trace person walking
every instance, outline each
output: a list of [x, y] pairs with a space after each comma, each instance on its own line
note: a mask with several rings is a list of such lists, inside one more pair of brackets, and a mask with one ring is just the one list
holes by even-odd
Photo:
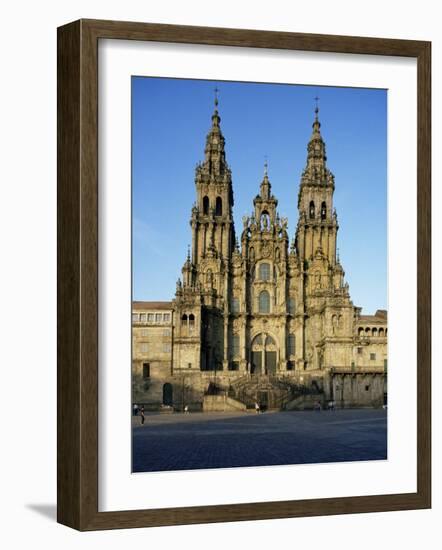
[[138, 415], [138, 406], [139, 405], [135, 404], [133, 406], [133, 415], [136, 416]]
[[144, 406], [141, 406], [140, 413], [141, 420], [141, 424], [144, 425], [145, 419], [145, 415]]
[[260, 410], [260, 406], [258, 402], [256, 400], [255, 404], [255, 408], [256, 414], [259, 414]]

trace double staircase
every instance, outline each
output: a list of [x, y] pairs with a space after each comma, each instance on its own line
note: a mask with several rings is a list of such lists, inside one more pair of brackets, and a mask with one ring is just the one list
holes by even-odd
[[295, 384], [292, 380], [273, 375], [253, 374], [247, 374], [231, 383], [227, 393], [228, 396], [242, 403], [248, 408], [254, 408], [257, 402], [263, 410], [278, 410], [291, 409], [290, 403], [305, 402], [302, 398], [308, 396], [308, 402], [316, 399], [322, 401], [322, 395], [321, 390], [317, 389]]

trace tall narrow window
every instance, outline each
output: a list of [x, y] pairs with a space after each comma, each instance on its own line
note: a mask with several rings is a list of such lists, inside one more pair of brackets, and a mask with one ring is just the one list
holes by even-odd
[[309, 215], [310, 219], [314, 219], [315, 217], [315, 206], [313, 201], [311, 201], [309, 207]]
[[148, 363], [143, 363], [143, 379], [146, 379], [150, 377], [150, 364]]
[[264, 290], [260, 293], [259, 298], [259, 312], [262, 313], [270, 313], [270, 296], [268, 292]]
[[325, 220], [327, 215], [327, 211], [326, 204], [325, 202], [322, 202], [321, 209], [321, 220]]
[[195, 316], [192, 314], [190, 314], [189, 317], [189, 325], [192, 329], [194, 327], [195, 323]]
[[216, 200], [215, 215], [218, 216], [222, 216], [222, 201], [221, 197], [217, 197]]
[[296, 305], [295, 298], [291, 297], [290, 297], [288, 301], [288, 312], [290, 315], [294, 315], [296, 311]]
[[232, 340], [232, 353], [233, 357], [238, 357], [240, 354], [240, 339], [239, 335], [233, 335]]
[[295, 347], [296, 343], [295, 336], [296, 335], [290, 334], [288, 338], [288, 352], [289, 356], [291, 356], [295, 355]]
[[185, 314], [183, 314], [181, 318], [181, 323], [184, 325], [188, 324], [187, 323], [187, 315]]
[[268, 281], [270, 278], [270, 264], [268, 263], [261, 263], [259, 267], [259, 276], [260, 280]]
[[203, 213], [204, 215], [208, 215], [209, 211], [209, 198], [206, 196], [204, 196], [203, 199]]

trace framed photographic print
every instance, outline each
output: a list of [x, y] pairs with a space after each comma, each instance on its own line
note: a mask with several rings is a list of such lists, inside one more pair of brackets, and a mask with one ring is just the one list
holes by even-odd
[[60, 27], [58, 38], [58, 521], [77, 529], [88, 530], [427, 508], [431, 506], [430, 445], [430, 154], [430, 42], [86, 20]]

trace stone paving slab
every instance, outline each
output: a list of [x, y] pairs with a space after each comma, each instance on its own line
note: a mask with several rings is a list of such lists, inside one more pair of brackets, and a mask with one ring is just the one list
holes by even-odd
[[374, 460], [385, 460], [387, 456], [387, 412], [383, 410], [366, 410], [304, 411], [256, 414], [245, 413], [177, 414], [170, 415], [146, 414], [145, 424], [141, 426], [139, 417], [133, 417], [133, 472], [144, 472], [236, 467]]

